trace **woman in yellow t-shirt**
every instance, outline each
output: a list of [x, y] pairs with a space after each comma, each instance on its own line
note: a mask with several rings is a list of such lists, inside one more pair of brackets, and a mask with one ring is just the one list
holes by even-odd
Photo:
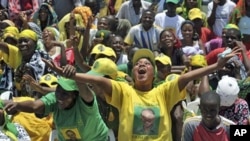
[[[92, 84], [101, 88], [105, 94], [106, 101], [118, 109], [120, 115], [119, 118], [120, 123], [119, 127], [118, 136], [119, 141], [155, 140], [160, 141], [172, 141], [170, 111], [175, 104], [183, 98], [181, 93], [190, 81], [201, 77], [212, 72], [225, 64], [227, 60], [239, 52], [240, 48], [236, 47], [233, 51], [224, 57], [219, 59], [218, 62], [212, 65], [182, 74], [179, 78], [172, 81], [163, 83], [157, 87], [153, 87], [153, 82], [155, 75], [155, 62], [153, 53], [147, 49], [140, 49], [135, 52], [132, 63], [133, 64], [132, 75], [134, 82], [133, 86], [123, 82], [119, 82], [102, 77], [103, 73], [98, 76], [93, 76], [92, 73], [72, 73], [71, 68], [61, 68], [54, 65], [48, 61], [44, 60], [49, 67], [66, 77], [73, 79], [78, 82]], [[141, 132], [141, 129], [148, 129], [144, 132]], [[148, 112], [144, 112], [146, 108]], [[93, 74], [98, 75], [98, 72]]]

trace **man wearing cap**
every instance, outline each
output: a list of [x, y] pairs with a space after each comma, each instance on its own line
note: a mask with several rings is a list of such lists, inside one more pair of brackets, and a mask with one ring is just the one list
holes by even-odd
[[204, 20], [202, 16], [202, 12], [201, 10], [197, 8], [195, 8], [191, 9], [188, 13], [188, 19], [190, 19], [194, 24], [195, 30], [198, 34], [199, 36], [199, 40], [200, 38], [203, 44], [204, 44], [212, 39], [214, 39], [216, 37], [212, 31], [208, 28], [204, 26]]
[[185, 20], [185, 19], [177, 14], [176, 11], [177, 5], [178, 7], [179, 0], [166, 0], [167, 8], [167, 12], [163, 12], [156, 14], [155, 19], [155, 25], [156, 25], [164, 29], [172, 29], [175, 34], [176, 34], [179, 39], [182, 39], [181, 28], [180, 30], [182, 22], [186, 21]]
[[[238, 52], [238, 50], [232, 52], [223, 58], [219, 59], [217, 63], [212, 65], [189, 72], [182, 75], [179, 78], [169, 82], [164, 83], [155, 88], [153, 87], [153, 83], [155, 71], [155, 63], [154, 54], [150, 50], [146, 49], [140, 49], [135, 52], [133, 59], [133, 63], [132, 76], [135, 84], [131, 86], [123, 82], [119, 82], [115, 81], [102, 77], [94, 76], [87, 74], [81, 73], [71, 74], [67, 73], [61, 68], [52, 64], [48, 61], [44, 60], [52, 69], [63, 75], [82, 83], [89, 83], [101, 87], [105, 94], [106, 101], [118, 109], [120, 113], [120, 120], [118, 136], [118, 141], [138, 140], [143, 138], [149, 140], [157, 140], [172, 141], [170, 111], [176, 103], [182, 99], [181, 93], [189, 81], [196, 79], [210, 73], [224, 65], [227, 60]], [[151, 108], [155, 112], [155, 116], [154, 125], [156, 126], [154, 134], [146, 134], [142, 135], [135, 132], [136, 127], [141, 126], [141, 121], [140, 117], [141, 111], [146, 108]]]
[[230, 0], [212, 0], [208, 5], [208, 10], [207, 14], [208, 20], [207, 19], [209, 27], [211, 27], [216, 36], [222, 36], [222, 30], [228, 22], [229, 21], [229, 17], [231, 13], [236, 6], [236, 4]]
[[[46, 116], [52, 113], [53, 115], [53, 119], [58, 135], [58, 140], [65, 140], [69, 139], [66, 133], [69, 129], [74, 132], [77, 140], [92, 141], [106, 141], [108, 136], [108, 129], [102, 119], [99, 113], [96, 98], [93, 93], [88, 87], [86, 83], [77, 83], [73, 80], [60, 77], [58, 80], [58, 84], [55, 92], [50, 93], [35, 101], [13, 102], [6, 104], [5, 108], [7, 112], [20, 111], [26, 112], [33, 113]], [[73, 72], [76, 70], [71, 67], [67, 66], [64, 68]]]

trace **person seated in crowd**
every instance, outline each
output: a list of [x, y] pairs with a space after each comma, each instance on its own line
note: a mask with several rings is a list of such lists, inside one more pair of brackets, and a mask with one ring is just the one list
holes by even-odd
[[55, 26], [56, 28], [58, 21], [57, 15], [54, 10], [51, 6], [52, 5], [50, 5], [46, 3], [42, 3], [39, 8], [34, 14], [31, 18], [32, 21], [38, 25], [39, 25], [42, 31], [48, 26]]
[[[44, 61], [43, 63], [42, 58], [51, 59], [47, 53], [43, 51], [38, 50], [37, 47], [37, 41], [38, 39], [37, 34], [33, 31], [29, 29], [24, 29], [19, 35], [18, 43], [18, 47], [2, 42], [0, 44], [0, 49], [4, 54], [3, 58], [4, 60], [11, 68], [16, 69], [15, 74], [15, 85], [17, 89], [17, 94], [14, 95], [17, 96], [21, 96], [30, 95], [31, 93], [27, 91], [25, 84], [21, 82], [22, 78], [24, 74], [28, 74], [32, 76], [36, 81], [39, 81], [41, 76], [47, 73], [54, 73], [52, 70], [45, 66]], [[19, 85], [23, 84], [23, 86]]]
[[183, 39], [181, 39], [182, 46], [182, 50], [184, 54], [186, 57], [190, 57], [197, 54], [204, 54], [205, 52], [204, 46], [199, 38], [199, 36], [196, 31], [194, 23], [192, 21], [186, 20], [181, 25], [181, 31]]
[[217, 141], [226, 140], [230, 140], [230, 125], [234, 125], [235, 123], [219, 115], [219, 112], [221, 100], [219, 95], [213, 91], [210, 91], [203, 93], [200, 98], [200, 104], [199, 109], [200, 107], [201, 116], [199, 116], [191, 117], [185, 120], [182, 131], [182, 140], [185, 141], [194, 141], [211, 140]]
[[[53, 121], [58, 134], [58, 140], [66, 140], [70, 138], [66, 135], [66, 131], [71, 130], [76, 134], [76, 139], [81, 140], [91, 141], [96, 140], [100, 140], [104, 141], [108, 139], [108, 129], [102, 119], [99, 113], [96, 98], [92, 90], [86, 84], [82, 83], [77, 83], [73, 80], [62, 77], [58, 78], [58, 84], [55, 92], [52, 92], [36, 100], [31, 100], [20, 102], [10, 102], [4, 105], [8, 113], [17, 112], [15, 111], [33, 113], [40, 116], [46, 116], [52, 113], [53, 117]], [[71, 65], [65, 66], [65, 71], [69, 71], [74, 73], [76, 70]], [[68, 117], [66, 121], [64, 117]]]
[[240, 125], [249, 125], [249, 123], [248, 119], [250, 115], [249, 112], [249, 107], [247, 102], [243, 99], [238, 97], [238, 94], [240, 90], [238, 84], [237, 80], [235, 78], [227, 76], [223, 76], [219, 82], [217, 87], [216, 92], [220, 97], [221, 101], [220, 107], [219, 114], [220, 115], [234, 122], [235, 124]]
[[140, 20], [140, 24], [135, 25], [130, 28], [129, 32], [125, 38], [124, 40], [125, 44], [129, 45], [129, 46], [133, 45], [142, 46], [143, 48], [147, 48], [151, 50], [152, 51], [158, 50], [157, 45], [158, 47], [159, 37], [159, 36], [162, 30], [163, 29], [159, 27], [154, 25], [155, 18], [155, 14], [153, 11], [149, 10], [145, 10], [142, 14], [142, 16]]
[[156, 13], [155, 20], [155, 25], [161, 27], [163, 29], [171, 29], [177, 37], [178, 39], [182, 39], [181, 29], [181, 25], [185, 20], [184, 18], [177, 14], [176, 9], [178, 5], [179, 1], [180, 0], [166, 0], [166, 11], [161, 12], [157, 14]]

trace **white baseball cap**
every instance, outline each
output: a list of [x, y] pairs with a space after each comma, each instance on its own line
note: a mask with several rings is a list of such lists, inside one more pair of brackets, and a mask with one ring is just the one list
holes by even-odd
[[217, 90], [216, 88], [216, 93], [220, 95], [221, 101], [221, 106], [225, 106], [227, 107], [233, 105], [233, 104], [238, 97], [238, 94], [240, 90], [236, 79], [232, 77], [227, 76], [223, 76], [221, 80], [218, 83]]

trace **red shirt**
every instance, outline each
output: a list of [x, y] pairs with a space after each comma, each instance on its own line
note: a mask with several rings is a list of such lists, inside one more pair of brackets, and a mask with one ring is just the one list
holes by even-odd
[[219, 128], [212, 131], [211, 130], [207, 131], [209, 129], [207, 129], [203, 126], [201, 125], [203, 124], [199, 124], [194, 131], [193, 136], [193, 141], [230, 141], [230, 140], [225, 129], [223, 127], [219, 127]]
[[224, 48], [218, 48], [213, 50], [208, 54], [206, 56], [207, 64], [210, 65], [216, 63], [218, 58], [217, 56], [220, 52], [221, 53], [226, 49]]

